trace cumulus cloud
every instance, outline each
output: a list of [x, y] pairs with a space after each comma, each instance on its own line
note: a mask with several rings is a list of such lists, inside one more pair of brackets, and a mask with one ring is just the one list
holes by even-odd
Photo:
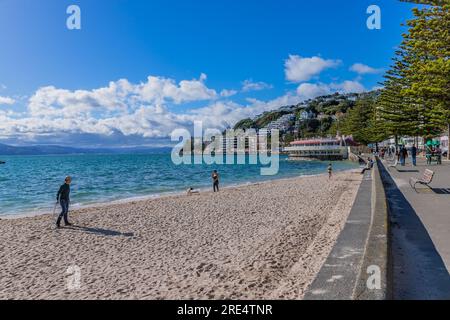
[[0, 96], [0, 105], [11, 105], [15, 103], [15, 100], [13, 98]]
[[359, 82], [357, 81], [344, 81], [344, 82], [337, 84], [333, 84], [330, 86], [338, 91], [338, 92], [343, 93], [360, 93], [366, 91], [365, 87]]
[[134, 93], [136, 93], [138, 99], [140, 99], [146, 102], [157, 102], [161, 103], [167, 100], [171, 100], [177, 104], [185, 102], [205, 100], [213, 99], [217, 97], [217, 92], [213, 89], [209, 89], [204, 83], [207, 78], [205, 74], [202, 74], [198, 80], [183, 80], [177, 85], [174, 80], [170, 79], [152, 76], [148, 77], [147, 82], [134, 87]]
[[257, 91], [269, 89], [273, 88], [273, 86], [264, 82], [255, 82], [251, 79], [248, 79], [242, 82], [242, 91], [244, 92]]
[[[64, 136], [69, 142], [74, 137], [92, 137], [103, 136], [107, 142], [114, 137], [122, 141], [126, 137], [133, 137], [134, 140], [167, 138], [174, 129], [181, 128], [191, 129], [194, 121], [203, 121], [205, 125], [212, 128], [223, 129], [245, 117], [253, 116], [269, 107], [268, 105], [261, 109], [260, 106], [241, 105], [230, 101], [217, 101], [218, 96], [228, 97], [238, 93], [234, 90], [224, 90], [218, 95], [216, 91], [205, 86], [207, 76], [203, 74], [197, 79], [176, 82], [172, 79], [150, 76], [143, 83], [132, 83], [125, 79], [110, 82], [107, 86], [90, 90], [70, 90], [49, 86], [40, 88], [29, 98], [27, 109], [23, 114], [15, 114], [11, 111], [1, 111], [0, 116], [0, 139], [13, 138], [24, 141], [62, 141]], [[169, 106], [194, 101], [205, 101], [206, 107], [188, 110], [180, 113], [171, 111]]]
[[[38, 136], [69, 134], [118, 135], [118, 133], [124, 136], [140, 136], [146, 138], [153, 138], [167, 137], [173, 129], [190, 123], [193, 119], [193, 115], [177, 114], [168, 111], [167, 105], [179, 104], [189, 102], [215, 100], [218, 96], [215, 90], [207, 87], [205, 83], [207, 78], [205, 74], [201, 74], [199, 79], [184, 80], [177, 83], [172, 79], [150, 76], [145, 82], [134, 84], [125, 79], [110, 82], [108, 86], [91, 90], [69, 90], [49, 86], [40, 88], [29, 98], [27, 111], [20, 116], [5, 112], [0, 113], [0, 138], [15, 136], [28, 139]], [[10, 104], [14, 101], [3, 97], [0, 102]]]
[[324, 84], [302, 83], [297, 89], [297, 95], [303, 99], [305, 100], [314, 98], [320, 96], [330, 94], [331, 90], [329, 86]]
[[366, 91], [365, 87], [357, 81], [344, 81], [341, 83], [333, 83], [329, 84], [317, 83], [301, 83], [297, 89], [297, 96], [304, 100], [311, 99], [320, 96], [332, 94], [337, 92], [340, 93], [360, 93]]
[[303, 57], [296, 55], [289, 55], [289, 58], [285, 62], [285, 76], [288, 81], [297, 82], [302, 82], [307, 81], [319, 74], [326, 69], [330, 68], [335, 67], [340, 64], [340, 60], [326, 60], [320, 57], [315, 56], [308, 58]]
[[236, 90], [229, 90], [225, 89], [221, 91], [220, 94], [221, 97], [230, 97], [235, 95], [239, 92]]
[[382, 72], [382, 69], [376, 69], [364, 64], [360, 63], [355, 63], [350, 67], [350, 71], [352, 71], [362, 75], [363, 74], [374, 74]]
[[188, 102], [215, 99], [217, 95], [216, 91], [207, 87], [204, 82], [206, 79], [206, 75], [202, 74], [198, 80], [185, 80], [181, 81], [177, 84], [174, 80], [160, 77], [149, 76], [146, 82], [138, 84], [132, 84], [126, 79], [110, 82], [108, 86], [92, 90], [78, 90], [72, 91], [51, 86], [40, 88], [35, 93], [29, 100], [29, 111], [32, 116], [42, 116], [52, 117], [61, 116], [66, 118], [81, 117], [86, 117], [98, 112], [114, 114], [121, 113], [128, 113], [141, 104], [153, 104], [160, 105], [169, 102], [177, 104]]
[[[205, 128], [224, 130], [244, 118], [252, 118], [261, 113], [284, 106], [293, 105], [310, 98], [335, 92], [360, 92], [365, 90], [363, 85], [356, 81], [326, 84], [320, 83], [301, 83], [298, 88], [272, 100], [264, 101], [249, 97], [244, 104], [218, 98], [232, 96], [238, 92], [234, 90], [222, 90], [219, 94], [205, 85], [206, 75], [202, 75], [197, 79], [176, 82], [172, 79], [150, 76], [145, 82], [132, 83], [125, 79], [110, 82], [107, 86], [90, 90], [69, 90], [49, 86], [38, 89], [28, 100], [27, 110], [19, 113], [8, 110], [0, 110], [0, 140], [13, 139], [27, 143], [31, 141], [38, 143], [65, 143], [82, 142], [86, 145], [95, 141], [100, 144], [130, 145], [135, 144], [152, 143], [157, 139], [168, 139], [172, 131], [179, 128], [192, 129], [194, 121], [202, 121]], [[192, 101], [204, 101], [204, 107], [175, 112], [171, 108], [178, 104]]]

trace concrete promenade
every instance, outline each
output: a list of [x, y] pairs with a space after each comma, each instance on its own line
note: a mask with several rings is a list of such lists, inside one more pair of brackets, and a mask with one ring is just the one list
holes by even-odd
[[[427, 165], [424, 159], [418, 158], [418, 167], [414, 167], [409, 163], [403, 167], [399, 165], [395, 168], [388, 168], [389, 162], [383, 161], [380, 171], [384, 185], [388, 203], [391, 228], [391, 250], [393, 270], [393, 299], [450, 299], [450, 162], [444, 161], [442, 165]], [[411, 177], [419, 178], [426, 169], [435, 171], [435, 176], [429, 188], [419, 184], [415, 191], [408, 182]]]
[[[372, 257], [367, 257], [366, 252], [371, 231], [371, 226], [373, 218], [373, 171], [367, 171], [365, 174], [356, 198], [346, 224], [330, 254], [321, 269], [314, 282], [310, 285], [304, 298], [306, 300], [348, 300], [359, 299], [359, 295], [364, 295], [366, 299], [365, 290], [361, 284], [360, 276], [366, 259]], [[368, 299], [384, 299], [386, 292], [386, 284], [382, 289], [377, 292], [370, 293]], [[383, 260], [387, 262], [387, 257]], [[374, 255], [378, 256], [378, 252]]]

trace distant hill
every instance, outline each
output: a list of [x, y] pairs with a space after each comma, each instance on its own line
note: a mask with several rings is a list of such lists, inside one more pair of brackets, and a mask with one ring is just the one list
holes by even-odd
[[2, 144], [0, 144], [0, 155], [53, 155], [76, 154], [119, 154], [142, 153], [146, 154], [157, 153], [163, 153], [170, 152], [171, 148], [167, 147], [156, 148], [146, 147], [133, 147], [127, 148], [128, 147], [119, 148], [76, 148], [53, 145], [20, 146], [13, 146]]
[[[282, 140], [287, 143], [294, 138], [319, 136], [332, 135], [336, 134], [336, 120], [345, 117], [348, 111], [354, 108], [358, 100], [379, 95], [380, 91], [375, 89], [375, 91], [360, 93], [349, 93], [343, 94], [337, 93], [318, 97], [304, 101], [296, 105], [284, 106], [272, 111], [268, 111], [251, 119], [252, 118], [243, 119], [235, 124], [234, 129], [247, 129], [252, 128], [257, 129], [266, 128], [270, 123], [279, 119], [284, 115], [289, 114], [295, 115], [295, 120], [288, 124], [288, 129], [281, 133]], [[304, 118], [305, 110], [308, 117]]]

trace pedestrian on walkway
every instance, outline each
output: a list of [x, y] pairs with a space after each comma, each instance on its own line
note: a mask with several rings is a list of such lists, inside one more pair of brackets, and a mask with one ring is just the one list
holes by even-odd
[[405, 166], [406, 160], [407, 156], [408, 158], [408, 153], [406, 147], [404, 146], [402, 146], [400, 150], [400, 155], [399, 153], [401, 166]]
[[412, 166], [416, 167], [417, 157], [417, 149], [415, 144], [414, 144], [411, 149]]

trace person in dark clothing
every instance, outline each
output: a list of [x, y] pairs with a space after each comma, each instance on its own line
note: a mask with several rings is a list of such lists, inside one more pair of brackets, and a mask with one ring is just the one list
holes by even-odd
[[330, 163], [327, 169], [329, 178], [330, 179], [332, 178], [332, 174], [333, 168], [331, 163]]
[[417, 149], [415, 144], [414, 144], [411, 149], [411, 153], [412, 163], [413, 166], [416, 166], [417, 158]]
[[215, 192], [219, 192], [219, 175], [217, 171], [218, 170], [214, 170], [212, 174], [213, 186], [214, 193]]
[[403, 166], [406, 164], [406, 161], [408, 157], [408, 151], [405, 145], [401, 151], [402, 153], [401, 159], [402, 157], [403, 159], [402, 167]]
[[58, 228], [60, 227], [60, 223], [62, 218], [64, 218], [64, 222], [66, 226], [68, 226], [72, 225], [68, 220], [68, 214], [70, 199], [70, 185], [72, 180], [70, 176], [65, 177], [65, 184], [61, 185], [57, 194], [57, 201], [61, 206], [62, 210], [59, 216], [58, 217], [56, 224]]

